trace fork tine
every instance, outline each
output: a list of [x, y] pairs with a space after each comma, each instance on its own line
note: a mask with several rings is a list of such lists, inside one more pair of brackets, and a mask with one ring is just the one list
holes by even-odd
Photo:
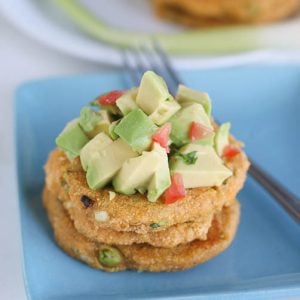
[[139, 74], [139, 77], [142, 77], [143, 73], [148, 70], [148, 66], [145, 63], [144, 58], [143, 60], [143, 55], [140, 50], [136, 47], [130, 50], [131, 56], [134, 59], [135, 63], [136, 72], [140, 73]]
[[152, 40], [153, 48], [156, 52], [160, 58], [163, 64], [168, 72], [169, 76], [170, 76], [177, 86], [182, 83], [182, 81], [175, 70], [174, 69], [170, 60], [166, 53], [162, 47], [156, 39], [154, 39]]
[[170, 91], [175, 94], [177, 90], [177, 85], [174, 81], [172, 77], [170, 77], [169, 73], [166, 69], [164, 64], [158, 56], [158, 54], [154, 51], [153, 47], [142, 45], [140, 45], [135, 48], [125, 50], [121, 50], [121, 53], [124, 67], [129, 71], [130, 78], [135, 85], [139, 84], [141, 76], [149, 69], [154, 71], [163, 77], [170, 79], [167, 80]]
[[121, 55], [123, 63], [124, 68], [128, 71], [131, 79], [134, 85], [138, 86], [139, 84], [140, 78], [135, 66], [133, 66], [129, 59], [128, 52], [125, 50], [121, 50]]
[[154, 48], [152, 44], [144, 44], [139, 47], [140, 54], [144, 57], [151, 69], [161, 76], [165, 78], [167, 82], [169, 89], [173, 95], [174, 94], [175, 94], [177, 90], [178, 85], [177, 83], [170, 74], [169, 70], [167, 69], [165, 64], [159, 56], [157, 52]]
[[153, 50], [151, 53], [151, 48], [149, 47], [144, 44], [138, 46], [137, 51], [138, 51], [140, 56], [142, 56], [147, 63], [147, 68], [145, 65], [145, 69], [144, 71], [148, 70], [152, 70], [158, 74], [158, 75], [162, 76], [162, 70], [155, 59], [154, 55], [153, 54]]

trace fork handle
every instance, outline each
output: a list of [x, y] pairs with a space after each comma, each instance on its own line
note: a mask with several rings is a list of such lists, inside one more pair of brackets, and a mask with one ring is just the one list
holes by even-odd
[[268, 174], [255, 163], [256, 162], [251, 161], [251, 165], [249, 170], [249, 174], [264, 187], [266, 191], [268, 191], [277, 201], [296, 221], [300, 222], [300, 200], [292, 193], [285, 188], [282, 184], [269, 174]]

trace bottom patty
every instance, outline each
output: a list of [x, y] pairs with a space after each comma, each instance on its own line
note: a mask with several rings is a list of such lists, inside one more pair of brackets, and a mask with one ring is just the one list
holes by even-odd
[[121, 245], [108, 245], [90, 240], [83, 235], [77, 232], [67, 213], [55, 195], [45, 189], [43, 196], [43, 201], [48, 213], [48, 216], [54, 230], [55, 239], [60, 247], [70, 255], [86, 263], [92, 267], [110, 272], [121, 271], [127, 269], [134, 269], [144, 271], [175, 271], [187, 269], [204, 262], [219, 254], [227, 248], [234, 238], [239, 221], [240, 209], [238, 201], [234, 201], [232, 205], [223, 208], [222, 212], [215, 216], [208, 233], [207, 240], [195, 240], [189, 243], [179, 245], [173, 248], [160, 248], [151, 246], [148, 244], [135, 244], [127, 246]]

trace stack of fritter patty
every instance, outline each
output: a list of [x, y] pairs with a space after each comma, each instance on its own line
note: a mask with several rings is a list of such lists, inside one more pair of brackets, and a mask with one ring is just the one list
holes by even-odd
[[[235, 199], [236, 195], [243, 185], [249, 164], [246, 155], [242, 152], [224, 163], [233, 171], [233, 175], [221, 186], [210, 188], [198, 188], [188, 189], [185, 198], [170, 205], [164, 204], [160, 199], [154, 203], [147, 201], [146, 197], [140, 194], [128, 196], [116, 193], [109, 187], [96, 191], [91, 190], [86, 183], [85, 173], [82, 169], [78, 158], [71, 162], [65, 155], [63, 151], [56, 149], [50, 155], [45, 167], [46, 175], [46, 183], [43, 200], [55, 233], [56, 242], [70, 255], [84, 262], [93, 267], [107, 271], [119, 271], [127, 269], [132, 269], [152, 271], [174, 271], [189, 268], [206, 261], [218, 254], [228, 247], [234, 237], [239, 220], [239, 203]], [[240, 145], [232, 139], [231, 144]]]
[[195, 27], [219, 25], [230, 24], [259, 23], [269, 22], [279, 20], [290, 16], [299, 12], [300, 2], [299, 0], [208, 0], [152, 0], [157, 14], [162, 18], [170, 20], [176, 23], [180, 23], [186, 25]]

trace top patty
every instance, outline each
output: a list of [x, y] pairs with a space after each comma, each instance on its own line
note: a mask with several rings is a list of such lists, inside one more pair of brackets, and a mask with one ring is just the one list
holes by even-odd
[[[60, 197], [63, 199], [69, 198], [70, 203], [65, 205], [72, 218], [72, 211], [81, 216], [81, 220], [88, 220], [92, 223], [94, 227], [107, 228], [118, 231], [132, 231], [143, 234], [153, 230], [152, 223], [162, 223], [165, 225], [155, 230], [163, 230], [175, 224], [196, 221], [202, 218], [205, 219], [212, 214], [220, 212], [224, 205], [229, 205], [243, 185], [249, 165], [246, 155], [243, 151], [225, 163], [233, 171], [233, 175], [225, 183], [218, 187], [188, 189], [185, 198], [170, 205], [164, 204], [160, 199], [154, 203], [149, 202], [145, 196], [138, 193], [128, 196], [121, 194], [117, 194], [113, 200], [109, 200], [109, 192], [113, 189], [108, 187], [95, 191], [90, 189], [87, 184], [84, 171], [82, 169], [79, 159], [70, 162], [61, 150], [56, 149], [50, 155], [45, 167], [46, 175], [46, 188], [59, 197], [60, 189], [69, 194], [68, 197]], [[86, 196], [93, 201], [91, 207], [85, 208], [81, 200], [82, 196]], [[95, 216], [101, 216], [101, 220], [96, 220]], [[230, 143], [238, 144], [233, 138]], [[64, 190], [59, 187], [64, 185]]]

